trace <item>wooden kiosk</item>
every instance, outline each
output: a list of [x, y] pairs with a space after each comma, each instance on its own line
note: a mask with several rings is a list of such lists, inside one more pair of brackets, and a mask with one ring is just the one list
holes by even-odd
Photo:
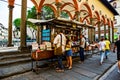
[[[37, 25], [40, 25], [41, 27], [41, 36], [40, 34], [41, 38], [41, 42], [40, 47], [41, 51], [37, 54], [34, 50], [32, 53], [31, 59], [32, 58], [34, 60], [39, 61], [37, 60], [42, 60], [49, 59], [54, 57], [54, 51], [52, 47], [53, 47], [53, 43], [54, 37], [58, 34], [60, 30], [63, 30], [63, 33], [67, 36], [71, 37], [72, 41], [73, 41], [72, 43], [72, 47], [73, 53], [75, 53], [79, 51], [79, 38], [82, 27], [83, 26], [85, 25], [83, 24], [79, 24], [81, 23], [76, 21], [63, 19], [56, 18], [58, 19], [44, 20], [45, 21], [41, 20], [40, 20], [31, 19], [27, 20]], [[42, 45], [41, 47], [41, 44], [45, 44], [44, 48]]]

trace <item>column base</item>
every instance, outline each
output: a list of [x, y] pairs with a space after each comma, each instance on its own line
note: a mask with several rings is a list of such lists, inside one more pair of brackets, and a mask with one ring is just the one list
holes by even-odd
[[7, 47], [13, 47], [15, 45], [11, 44], [8, 44]]
[[32, 46], [30, 44], [29, 46], [23, 47], [19, 46], [21, 47], [18, 47], [18, 50], [21, 52], [31, 52], [32, 48]]

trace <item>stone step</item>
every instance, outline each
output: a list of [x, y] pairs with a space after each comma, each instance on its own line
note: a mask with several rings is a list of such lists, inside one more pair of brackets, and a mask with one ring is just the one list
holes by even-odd
[[21, 52], [17, 51], [12, 51], [10, 52], [0, 52], [0, 56], [7, 55], [19, 54]]
[[10, 55], [6, 55], [0, 56], [0, 61], [3, 60], [7, 60], [14, 59], [18, 58], [16, 59], [21, 58], [26, 58], [31, 56], [31, 54], [29, 53], [22, 54], [20, 53], [21, 54], [16, 53], [18, 54], [13, 55], [15, 54]]
[[4, 60], [0, 60], [0, 66], [6, 66], [10, 65], [19, 64], [31, 61], [31, 57], [23, 58], [22, 56], [20, 59], [18, 58], [19, 59], [15, 58], [17, 59]]
[[[24, 73], [30, 71], [32, 71], [32, 63], [30, 60], [29, 62], [16, 64], [7, 66], [0, 66], [0, 79], [1, 79], [12, 76], [18, 74]], [[44, 70], [44, 69], [49, 67], [49, 64], [51, 64], [51, 62], [45, 61], [39, 61], [38, 66], [39, 64], [39, 68], [40, 70]], [[33, 61], [33, 67], [35, 70], [35, 65], [36, 65], [35, 61]], [[53, 67], [53, 66], [52, 65], [52, 67]]]
[[26, 62], [28, 63], [24, 63], [18, 64], [13, 66], [12, 64], [12, 66], [0, 67], [0, 79], [11, 76], [18, 74], [24, 73], [30, 71], [31, 69], [31, 62]]

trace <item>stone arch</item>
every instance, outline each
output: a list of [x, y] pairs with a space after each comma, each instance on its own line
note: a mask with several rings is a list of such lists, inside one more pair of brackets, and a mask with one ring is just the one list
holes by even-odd
[[74, 4], [73, 4], [69, 2], [66, 3], [61, 6], [61, 11], [65, 6], [70, 5], [71, 5], [75, 8]]
[[107, 23], [106, 23], [110, 28], [110, 21], [111, 20], [107, 19]]
[[98, 12], [99, 11], [95, 11], [96, 17], [99, 22], [100, 20], [100, 16]]
[[103, 14], [101, 17], [102, 21], [103, 19], [104, 24], [106, 24], [105, 16]]
[[43, 6], [49, 6], [53, 11], [56, 17], [57, 15], [57, 11], [55, 7], [53, 5], [49, 4], [44, 4], [41, 8], [41, 10]]
[[61, 10], [64, 11], [67, 13], [68, 13], [68, 14], [70, 17], [71, 20], [73, 18], [71, 14], [68, 10]]
[[77, 0], [73, 0], [75, 7], [76, 11], [79, 11], [78, 3]]
[[43, 4], [45, 1], [46, 0], [41, 0], [40, 3], [41, 4], [36, 4], [38, 3], [34, 0], [31, 0], [35, 6], [38, 13], [39, 12], [40, 14], [41, 10], [41, 9], [43, 5]]
[[[87, 23], [90, 24], [90, 18], [92, 18], [92, 11], [89, 5], [87, 4], [89, 3], [84, 2], [82, 4], [81, 2], [80, 9], [80, 14], [81, 12], [85, 12], [89, 15], [87, 15], [82, 19], [81, 17], [80, 21], [85, 22], [83, 21], [87, 19]], [[85, 6], [87, 10], [82, 10], [82, 6]]]
[[[85, 6], [87, 9], [89, 13], [89, 17], [93, 18], [92, 17], [92, 11], [88, 3], [85, 2], [81, 3], [80, 8], [83, 7], [81, 6]], [[80, 10], [81, 10], [82, 9], [80, 9]]]

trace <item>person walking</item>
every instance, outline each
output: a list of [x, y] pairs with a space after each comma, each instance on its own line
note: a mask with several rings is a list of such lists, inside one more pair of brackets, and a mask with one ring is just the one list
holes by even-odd
[[78, 62], [83, 63], [84, 61], [84, 53], [85, 41], [84, 35], [81, 34], [80, 37], [80, 49], [79, 53], [80, 57], [80, 61]]
[[105, 44], [106, 42], [105, 51], [105, 56], [107, 60], [108, 58], [109, 53], [110, 55], [110, 49], [111, 47], [110, 42], [106, 37], [105, 40]]
[[72, 69], [72, 47], [71, 49], [72, 45], [72, 42], [70, 38], [68, 37], [67, 36], [66, 47], [66, 56], [67, 62], [66, 66], [68, 69]]
[[57, 57], [58, 61], [58, 66], [56, 67], [56, 71], [59, 72], [64, 72], [64, 67], [62, 61], [63, 53], [65, 52], [66, 38], [61, 29], [59, 34], [57, 34], [57, 35], [54, 39], [53, 43], [55, 46], [55, 48], [60, 48], [58, 47], [63, 46], [61, 47], [62, 49], [62, 53], [60, 50], [61, 54], [56, 54], [60, 52], [57, 51], [53, 54]]
[[105, 53], [105, 48], [106, 44], [103, 38], [102, 38], [100, 42], [98, 43], [98, 47], [100, 51], [100, 64], [102, 65]]
[[115, 50], [117, 47], [117, 54], [118, 66], [118, 73], [120, 73], [120, 39], [116, 41], [114, 45], [113, 51], [115, 54]]

